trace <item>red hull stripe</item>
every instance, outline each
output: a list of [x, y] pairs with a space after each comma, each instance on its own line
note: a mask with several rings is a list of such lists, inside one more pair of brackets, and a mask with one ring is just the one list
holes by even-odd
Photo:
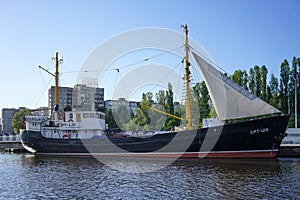
[[172, 158], [180, 158], [178, 157], [185, 158], [274, 158], [279, 150], [275, 149], [277, 150], [268, 150], [246, 151], [225, 151], [203, 152], [190, 152], [180, 153], [176, 152], [168, 153], [157, 152], [145, 153], [36, 153], [39, 154], [55, 155], [68, 156], [83, 156], [116, 157], [151, 157]]

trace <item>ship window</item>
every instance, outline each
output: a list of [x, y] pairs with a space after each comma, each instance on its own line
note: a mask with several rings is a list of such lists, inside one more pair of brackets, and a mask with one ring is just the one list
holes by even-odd
[[69, 116], [70, 119], [74, 118], [73, 117], [73, 113], [70, 113]]
[[83, 113], [83, 118], [88, 118], [89, 117], [88, 113]]
[[81, 122], [81, 114], [80, 113], [76, 113], [76, 120], [77, 122]]

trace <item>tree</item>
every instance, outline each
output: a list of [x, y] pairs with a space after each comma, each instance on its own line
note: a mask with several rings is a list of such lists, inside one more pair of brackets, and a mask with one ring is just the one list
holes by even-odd
[[243, 82], [243, 74], [242, 70], [235, 70], [231, 78], [234, 82], [241, 86], [242, 86]]
[[129, 122], [131, 118], [130, 112], [130, 108], [129, 110], [128, 106], [124, 105], [119, 105], [117, 109], [113, 111], [114, 120], [116, 121], [119, 128], [123, 129], [125, 128], [125, 124]]
[[114, 118], [114, 116], [111, 109], [107, 110], [105, 112], [105, 121], [108, 126], [108, 129], [118, 128], [118, 126]]
[[235, 70], [232, 76], [231, 77], [232, 80], [239, 85], [245, 89], [248, 90], [248, 75], [246, 71], [245, 70], [241, 71], [243, 70]]
[[261, 87], [260, 85], [261, 91], [261, 95], [262, 99], [266, 101], [267, 99], [267, 77], [268, 71], [265, 65], [263, 65], [260, 69], [260, 75], [261, 79], [260, 83]]
[[208, 117], [210, 113], [210, 108], [209, 101], [210, 99], [208, 90], [204, 81], [196, 83], [196, 84], [193, 88], [193, 92], [197, 103], [196, 105], [198, 106], [195, 114], [196, 115], [194, 118], [198, 119], [198, 124], [201, 124], [203, 119], [204, 118]]
[[243, 70], [242, 83], [242, 85], [241, 86], [248, 91], [248, 80], [249, 78], [247, 73], [246, 70]]
[[30, 110], [26, 109], [23, 109], [16, 113], [15, 114], [13, 117], [12, 122], [12, 126], [14, 130], [15, 133], [19, 133], [19, 129], [20, 129], [24, 128], [23, 124], [24, 122], [23, 118], [27, 115], [30, 115], [31, 114]]
[[255, 94], [257, 97], [261, 97], [261, 80], [260, 67], [256, 65], [254, 66], [255, 80], [254, 78], [255, 82]]
[[269, 88], [270, 91], [268, 95], [269, 100], [268, 103], [269, 103], [273, 106], [278, 108], [280, 107], [279, 104], [279, 90], [278, 86], [279, 88], [278, 78], [276, 78], [274, 74], [271, 74], [271, 77], [268, 88]]
[[157, 104], [162, 105], [164, 106], [165, 104], [166, 96], [165, 95], [165, 91], [164, 90], [160, 90], [156, 93], [155, 97], [156, 95], [156, 100]]
[[289, 92], [288, 87], [290, 76], [290, 70], [288, 61], [285, 59], [281, 65], [280, 68], [280, 98], [281, 110], [286, 113], [290, 112], [289, 107], [288, 100]]
[[[173, 95], [172, 86], [169, 82], [168, 85], [168, 90], [166, 91], [165, 106], [165, 112], [169, 114], [174, 115], [174, 108]], [[169, 116], [168, 116], [166, 120], [165, 127], [164, 125], [164, 130], [170, 130], [174, 127], [173, 123], [174, 125], [175, 119], [173, 117]]]
[[[290, 126], [292, 127], [296, 127], [295, 120], [295, 111], [299, 109], [297, 109], [295, 108], [296, 104], [298, 108], [298, 106], [295, 101], [295, 91], [297, 95], [298, 93], [298, 87], [299, 89], [298, 80], [299, 75], [298, 68], [298, 59], [295, 57], [293, 57], [292, 63], [292, 67], [290, 73], [289, 91], [290, 113], [291, 112]], [[298, 98], [297, 99], [299, 102]], [[298, 115], [298, 112], [297, 113]]]
[[253, 68], [250, 68], [249, 73], [250, 77], [249, 80], [250, 78], [249, 84], [249, 88], [251, 93], [255, 94], [255, 74]]
[[[134, 110], [134, 117], [128, 122], [125, 129], [138, 131], [141, 130], [147, 130], [148, 128], [148, 124], [150, 124], [151, 120], [149, 116], [149, 109], [142, 106], [139, 107]], [[151, 92], [147, 92], [142, 94], [142, 99], [141, 104], [151, 107], [152, 103], [152, 99], [153, 95]]]

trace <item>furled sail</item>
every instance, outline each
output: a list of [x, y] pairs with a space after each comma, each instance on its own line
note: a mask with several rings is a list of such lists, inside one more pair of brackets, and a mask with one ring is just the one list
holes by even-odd
[[223, 120], [250, 117], [269, 114], [278, 113], [281, 111], [265, 102], [234, 82], [229, 78], [219, 71], [211, 64], [203, 59], [199, 54], [198, 56], [195, 52], [191, 52], [196, 62], [199, 67], [211, 97], [217, 114], [219, 119]]

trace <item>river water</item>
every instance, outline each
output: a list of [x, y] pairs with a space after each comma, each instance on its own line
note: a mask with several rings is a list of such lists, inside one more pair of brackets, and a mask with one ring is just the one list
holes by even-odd
[[140, 159], [122, 160], [112, 160], [109, 164], [93, 158], [72, 158], [48, 156], [35, 156], [28, 154], [5, 154], [0, 154], [0, 199], [300, 199], [300, 159], [261, 159], [257, 160], [241, 159], [195, 159], [191, 160], [181, 159], [174, 162], [163, 160]]

